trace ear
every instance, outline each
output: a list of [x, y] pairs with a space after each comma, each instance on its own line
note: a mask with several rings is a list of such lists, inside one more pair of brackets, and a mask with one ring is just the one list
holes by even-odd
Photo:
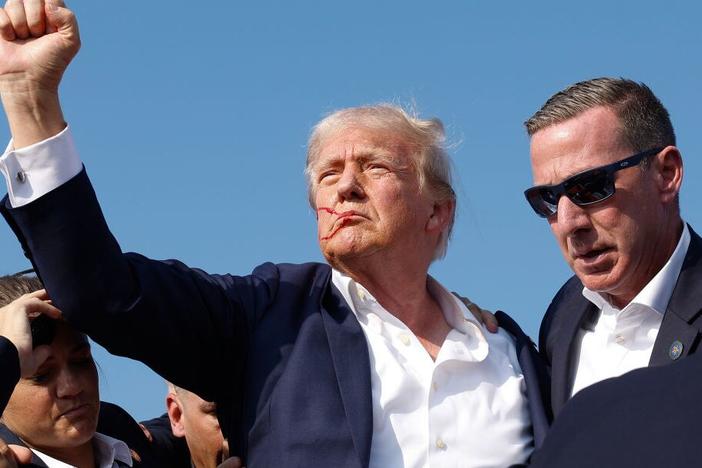
[[173, 434], [177, 437], [185, 437], [185, 430], [183, 422], [183, 413], [180, 401], [174, 393], [169, 392], [166, 397], [166, 406]]
[[683, 176], [683, 164], [681, 155], [678, 149], [674, 146], [668, 146], [653, 158], [652, 164], [655, 169], [655, 176], [662, 202], [667, 203], [674, 201], [679, 193], [681, 187]]
[[434, 203], [432, 210], [426, 224], [426, 231], [430, 233], [440, 233], [447, 229], [453, 217], [455, 208], [455, 200], [449, 199], [450, 200], [439, 201]]

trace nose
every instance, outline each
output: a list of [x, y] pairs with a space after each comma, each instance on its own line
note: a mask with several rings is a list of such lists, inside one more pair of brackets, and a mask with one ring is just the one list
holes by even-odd
[[557, 212], [554, 216], [555, 220], [552, 220], [552, 224], [557, 224], [559, 230], [566, 235], [573, 235], [579, 231], [591, 229], [591, 223], [586, 207], [579, 206], [573, 202], [566, 196], [561, 196], [558, 202]]
[[69, 369], [62, 369], [57, 377], [56, 386], [56, 393], [59, 398], [69, 398], [77, 396], [82, 392], [82, 384], [79, 375]]
[[366, 195], [364, 190], [363, 185], [359, 179], [360, 174], [357, 168], [352, 164], [347, 164], [344, 169], [337, 183], [337, 192], [339, 201], [351, 201], [364, 199]]

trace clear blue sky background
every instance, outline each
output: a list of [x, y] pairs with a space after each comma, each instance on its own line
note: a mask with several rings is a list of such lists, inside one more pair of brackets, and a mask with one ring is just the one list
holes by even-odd
[[[155, 258], [177, 258], [212, 272], [246, 273], [265, 260], [298, 262], [322, 259], [316, 244], [314, 216], [306, 203], [303, 167], [306, 138], [313, 123], [335, 108], [385, 101], [413, 104], [422, 115], [441, 117], [448, 131], [459, 187], [458, 219], [447, 258], [433, 266], [432, 273], [449, 287], [462, 292], [486, 308], [507, 310], [535, 339], [543, 313], [555, 292], [570, 275], [545, 221], [532, 214], [521, 193], [531, 182], [527, 138], [521, 124], [553, 93], [575, 81], [604, 75], [631, 77], [649, 84], [671, 111], [686, 169], [681, 202], [683, 215], [693, 226], [702, 227], [702, 214], [699, 209], [702, 141], [698, 131], [702, 81], [700, 7], [693, 2], [671, 1], [506, 2], [502, 1], [376, 1], [332, 2], [328, 1], [186, 2], [104, 2], [72, 1], [80, 22], [84, 46], [65, 77], [62, 89], [64, 109], [112, 230], [126, 251], [137, 251]], [[165, 388], [160, 378], [138, 363], [110, 356], [98, 348], [95, 353], [102, 368], [102, 398], [120, 403], [140, 419], [163, 413]], [[28, 267], [9, 228], [0, 223], [0, 273], [9, 273]], [[7, 126], [1, 126], [0, 140], [8, 140]]]

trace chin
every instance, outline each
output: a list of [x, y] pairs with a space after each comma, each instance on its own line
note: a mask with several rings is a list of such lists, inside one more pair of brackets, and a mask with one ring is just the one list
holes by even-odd
[[372, 250], [372, 248], [364, 243], [358, 242], [358, 239], [348, 239], [340, 238], [331, 241], [324, 246], [323, 253], [326, 258], [330, 257], [339, 259], [350, 258], [363, 255]]
[[616, 294], [616, 290], [617, 290], [621, 281], [619, 277], [613, 272], [610, 270], [599, 274], [593, 273], [578, 275], [584, 286], [591, 290], [599, 293]]
[[96, 432], [97, 424], [97, 415], [94, 417], [82, 419], [74, 422], [64, 430], [61, 438], [65, 445], [66, 446], [79, 446], [91, 440]]

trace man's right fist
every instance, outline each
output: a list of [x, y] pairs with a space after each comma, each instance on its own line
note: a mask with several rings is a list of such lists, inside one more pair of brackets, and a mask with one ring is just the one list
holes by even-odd
[[57, 92], [60, 80], [68, 65], [80, 48], [80, 40], [77, 22], [73, 13], [65, 7], [63, 0], [8, 0], [4, 8], [0, 10], [0, 91], [3, 95], [36, 91]]

